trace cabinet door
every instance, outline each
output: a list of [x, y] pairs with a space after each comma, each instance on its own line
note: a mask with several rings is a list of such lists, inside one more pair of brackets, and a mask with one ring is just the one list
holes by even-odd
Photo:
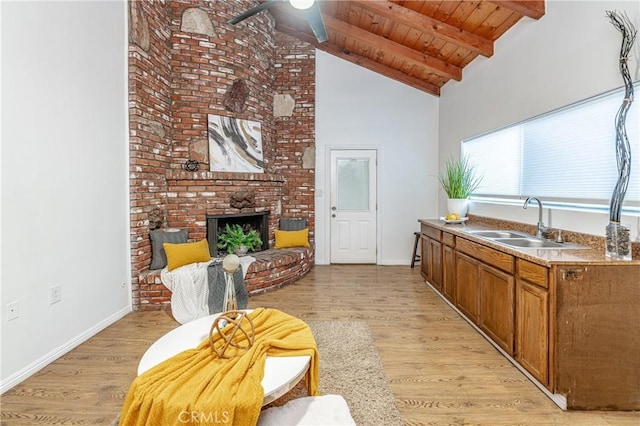
[[480, 314], [479, 325], [487, 334], [496, 343], [509, 354], [513, 356], [514, 350], [514, 339], [515, 319], [514, 315], [515, 303], [515, 281], [513, 276], [492, 267], [482, 264], [481, 266], [480, 289]]
[[547, 387], [549, 383], [548, 371], [549, 355], [549, 349], [548, 334], [549, 310], [548, 291], [518, 279], [517, 288], [517, 317], [516, 360], [539, 381]]
[[477, 260], [456, 251], [456, 269], [455, 305], [470, 319], [478, 325], [479, 313], [479, 284], [480, 264]]
[[422, 236], [420, 242], [421, 258], [420, 265], [420, 269], [421, 275], [425, 281], [430, 281], [430, 277], [429, 272], [430, 272], [429, 259], [429, 240], [426, 236]]
[[442, 246], [440, 242], [429, 238], [429, 254], [430, 276], [430, 281], [434, 286], [437, 289], [442, 293]]
[[455, 261], [454, 252], [453, 248], [445, 245], [442, 249], [443, 267], [442, 266], [443, 282], [443, 293], [446, 298], [452, 302], [454, 302], [455, 298]]

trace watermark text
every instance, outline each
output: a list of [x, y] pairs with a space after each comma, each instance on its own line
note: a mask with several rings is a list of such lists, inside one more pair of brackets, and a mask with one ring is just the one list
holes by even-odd
[[179, 422], [183, 424], [203, 424], [210, 425], [221, 424], [225, 424], [229, 423], [230, 419], [228, 411], [224, 411], [220, 412], [216, 411], [211, 411], [207, 412], [201, 411], [188, 411], [184, 410], [180, 412], [178, 418]]

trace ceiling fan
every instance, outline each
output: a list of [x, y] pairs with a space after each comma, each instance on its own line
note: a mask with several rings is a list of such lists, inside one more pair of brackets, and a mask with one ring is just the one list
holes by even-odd
[[306, 20], [317, 39], [321, 43], [327, 41], [328, 37], [325, 25], [322, 16], [320, 8], [318, 4], [318, 0], [269, 0], [263, 2], [256, 6], [242, 13], [227, 21], [227, 23], [234, 25], [264, 10], [266, 10], [284, 1], [288, 1], [295, 8], [303, 11]]

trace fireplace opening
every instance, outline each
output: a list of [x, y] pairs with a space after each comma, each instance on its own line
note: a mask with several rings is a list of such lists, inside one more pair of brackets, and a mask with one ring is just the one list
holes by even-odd
[[255, 248], [255, 252], [269, 249], [269, 212], [261, 212], [259, 213], [236, 214], [220, 215], [206, 215], [207, 225], [207, 239], [209, 243], [209, 250], [212, 257], [217, 257], [225, 252], [223, 250], [219, 250], [217, 246], [218, 242], [218, 235], [223, 232], [226, 225], [233, 225], [237, 224], [243, 227], [244, 231], [256, 230], [260, 236], [263, 246]]

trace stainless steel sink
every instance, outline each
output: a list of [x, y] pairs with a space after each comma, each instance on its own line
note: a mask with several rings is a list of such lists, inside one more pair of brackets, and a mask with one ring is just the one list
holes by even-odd
[[469, 233], [478, 237], [495, 239], [496, 238], [527, 238], [531, 236], [524, 233], [514, 231], [502, 230], [478, 230], [476, 231], [469, 231]]
[[587, 247], [569, 243], [560, 243], [530, 235], [522, 232], [507, 230], [476, 230], [474, 231], [468, 231], [468, 233], [477, 237], [483, 238], [502, 244], [517, 248], [553, 249], [574, 249], [589, 248]]
[[500, 243], [516, 247], [525, 248], [560, 248], [564, 247], [564, 243], [557, 243], [552, 241], [539, 239], [535, 238], [497, 238], [493, 241]]
[[518, 248], [530, 248], [543, 249], [547, 248], [554, 249], [574, 249], [589, 248], [587, 247], [569, 243], [559, 243], [549, 240], [542, 239], [534, 237], [530, 237], [528, 238], [497, 238], [492, 240], [496, 242]]

